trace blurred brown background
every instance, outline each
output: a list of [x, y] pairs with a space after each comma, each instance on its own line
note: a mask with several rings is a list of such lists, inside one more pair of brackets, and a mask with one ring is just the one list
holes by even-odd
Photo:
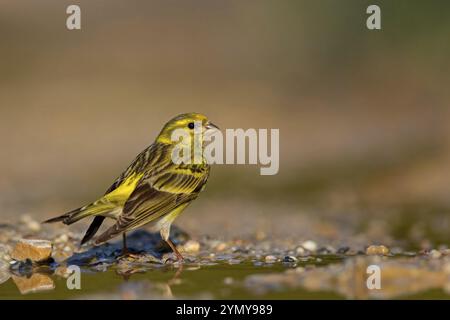
[[[2, 153], [0, 160], [0, 221], [15, 221], [20, 214], [29, 214], [41, 220], [89, 202], [101, 195], [138, 152], [151, 143], [164, 123], [176, 114], [193, 111], [204, 113], [222, 128], [279, 128], [281, 141], [280, 170], [277, 176], [260, 176], [257, 166], [215, 166], [207, 190], [179, 221], [189, 231], [204, 234], [216, 233], [223, 237], [262, 231], [279, 236], [326, 237], [341, 241], [362, 233], [371, 240], [384, 236], [399, 242], [408, 239], [415, 243], [427, 239], [439, 243], [450, 241], [450, 171], [449, 110], [450, 3], [445, 1], [376, 1], [382, 11], [382, 31], [366, 30], [366, 9], [373, 1], [111, 1], [8, 1], [0, 1], [0, 142]], [[66, 6], [77, 3], [82, 9], [82, 31], [68, 31], [65, 26]]]

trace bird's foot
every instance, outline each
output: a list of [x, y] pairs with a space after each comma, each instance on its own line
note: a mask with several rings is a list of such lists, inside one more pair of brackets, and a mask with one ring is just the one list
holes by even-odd
[[118, 260], [123, 259], [135, 259], [133, 260], [139, 259], [142, 255], [139, 253], [135, 253], [131, 252], [128, 250], [122, 250], [121, 254], [117, 257]]
[[182, 265], [185, 261], [182, 255], [181, 254], [177, 255], [176, 253], [171, 253], [164, 261], [165, 264], [171, 263], [172, 264], [178, 264]]
[[176, 256], [177, 258], [176, 262], [181, 263], [185, 262], [183, 257], [176, 247], [170, 239], [167, 239], [166, 241], [168, 245], [169, 245], [172, 250], [172, 251]]

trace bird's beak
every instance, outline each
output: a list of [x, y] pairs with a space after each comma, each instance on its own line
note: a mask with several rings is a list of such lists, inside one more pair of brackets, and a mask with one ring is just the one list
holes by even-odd
[[205, 127], [209, 130], [209, 129], [213, 129], [220, 130], [220, 128], [214, 124], [212, 122], [208, 121]]

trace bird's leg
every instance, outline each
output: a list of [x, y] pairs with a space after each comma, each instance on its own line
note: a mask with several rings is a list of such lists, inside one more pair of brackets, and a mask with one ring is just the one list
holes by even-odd
[[120, 258], [132, 258], [137, 259], [141, 256], [138, 254], [134, 254], [130, 252], [127, 246], [127, 244], [126, 233], [124, 232], [122, 233], [123, 241], [123, 245], [122, 252], [120, 256]]
[[172, 250], [175, 254], [177, 256], [178, 262], [183, 262], [184, 260], [183, 256], [181, 254], [177, 249], [175, 245], [173, 243], [168, 237], [165, 241], [166, 241], [171, 248]]
[[122, 233], [123, 241], [122, 256], [124, 256], [128, 255], [129, 251], [128, 252], [127, 244], [126, 233], [124, 232]]

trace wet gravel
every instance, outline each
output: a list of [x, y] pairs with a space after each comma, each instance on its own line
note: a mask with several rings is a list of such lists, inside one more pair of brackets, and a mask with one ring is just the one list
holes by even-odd
[[[450, 286], [450, 250], [444, 246], [418, 251], [406, 251], [399, 247], [390, 248], [382, 244], [368, 244], [362, 247], [343, 246], [339, 247], [310, 240], [299, 241], [275, 240], [260, 235], [252, 239], [233, 239], [225, 241], [208, 237], [192, 238], [181, 229], [173, 228], [171, 238], [183, 254], [185, 260], [183, 264], [178, 263], [169, 247], [162, 241], [159, 235], [141, 229], [128, 236], [128, 245], [133, 255], [122, 256], [122, 242], [116, 241], [95, 247], [87, 245], [80, 248], [78, 244], [82, 234], [52, 227], [43, 229], [29, 217], [22, 217], [17, 225], [0, 225], [0, 288], [11, 279], [21, 294], [29, 294], [56, 289], [54, 279], [67, 279], [70, 275], [69, 266], [76, 265], [86, 274], [98, 274], [111, 271], [126, 278], [132, 275], [170, 269], [191, 272], [221, 266], [232, 268], [251, 266], [243, 279], [237, 281], [232, 277], [224, 277], [221, 285], [225, 288], [239, 288], [255, 296], [282, 291], [303, 290], [311, 292], [331, 291], [344, 298], [393, 298], [438, 289], [446, 295]], [[157, 297], [147, 289], [156, 287], [154, 283], [138, 282], [137, 284], [119, 288], [116, 293], [91, 293], [86, 297], [108, 297], [148, 298]], [[20, 245], [24, 239], [48, 240], [52, 247], [51, 257], [42, 261], [34, 261], [25, 257], [28, 253]], [[374, 264], [383, 269], [383, 290], [368, 290], [365, 281], [367, 277], [367, 267]], [[174, 297], [158, 287], [158, 298]], [[188, 297], [198, 296], [189, 293]]]

